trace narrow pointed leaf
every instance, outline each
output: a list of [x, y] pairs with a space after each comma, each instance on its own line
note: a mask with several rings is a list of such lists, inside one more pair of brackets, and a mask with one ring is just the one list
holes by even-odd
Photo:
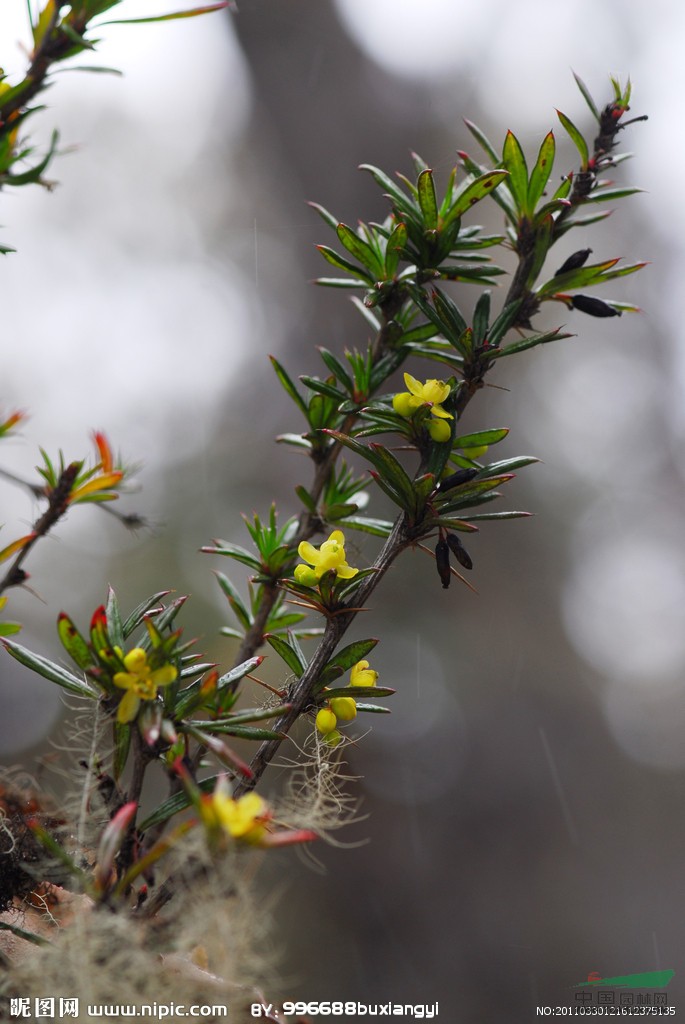
[[527, 201], [529, 210], [534, 212], [543, 194], [553, 167], [555, 152], [555, 140], [552, 130], [545, 137], [540, 147], [535, 166], [532, 169], [528, 186], [528, 197]]
[[589, 160], [589, 151], [588, 146], [583, 136], [573, 123], [567, 116], [557, 109], [556, 113], [561, 123], [578, 150], [581, 158], [581, 166], [583, 171], [587, 169]]
[[83, 670], [91, 667], [94, 662], [93, 655], [87, 643], [70, 618], [64, 613], [60, 613], [58, 620], [58, 636], [65, 649], [74, 662]]
[[272, 356], [269, 357], [280, 382], [286, 392], [292, 399], [302, 412], [306, 419], [308, 419], [308, 409], [302, 397], [292, 381], [280, 363]]
[[474, 123], [467, 119], [463, 120], [468, 129], [481, 146], [484, 151], [494, 164], [498, 164], [499, 157], [495, 149], [481, 129]]
[[541, 334], [534, 334], [503, 347], [492, 351], [490, 354], [490, 359], [496, 359], [515, 354], [519, 352], [545, 344], [560, 340], [566, 339], [574, 336], [573, 334], [564, 332], [558, 330]]
[[493, 194], [498, 186], [507, 176], [507, 170], [497, 169], [483, 173], [464, 188], [458, 192], [455, 201], [443, 222], [443, 229], [447, 228], [452, 222], [461, 217], [474, 205], [487, 196]]
[[573, 71], [575, 81], [589, 108], [597, 121], [600, 122], [600, 114], [587, 87], [581, 78]]
[[418, 197], [419, 202], [423, 216], [424, 225], [427, 230], [435, 230], [438, 225], [438, 208], [432, 169], [427, 168], [419, 174], [417, 183]]
[[337, 235], [342, 244], [373, 276], [377, 280], [382, 278], [382, 270], [379, 259], [370, 245], [362, 239], [347, 225], [340, 223], [337, 228]]
[[528, 202], [528, 174], [525, 156], [518, 140], [514, 134], [509, 130], [506, 136], [503, 151], [503, 162], [506, 169], [509, 173], [507, 184], [514, 198], [519, 214], [526, 216], [530, 214]]
[[269, 634], [264, 636], [271, 646], [282, 659], [290, 669], [298, 678], [302, 675], [306, 668], [306, 663], [303, 663], [297, 653], [287, 641], [281, 637], [273, 634]]
[[38, 674], [68, 691], [82, 697], [95, 698], [97, 695], [90, 685], [57, 664], [9, 640], [3, 640], [2, 643], [8, 653], [18, 661]]
[[316, 245], [317, 249], [328, 263], [351, 274], [356, 279], [363, 278], [368, 285], [373, 285], [375, 279], [372, 275], [366, 272], [363, 268], [341, 256], [327, 246], [323, 245]]
[[171, 592], [167, 591], [162, 591], [151, 596], [140, 603], [128, 617], [123, 624], [122, 630], [125, 640], [142, 624], [146, 615], [153, 607], [164, 599]]
[[108, 596], [106, 608], [106, 614], [110, 639], [113, 645], [123, 648], [125, 640], [123, 628], [118, 601], [114, 589], [110, 586], [108, 589]]

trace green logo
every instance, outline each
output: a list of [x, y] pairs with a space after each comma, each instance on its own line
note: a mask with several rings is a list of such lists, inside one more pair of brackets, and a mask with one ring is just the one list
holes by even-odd
[[589, 986], [600, 987], [645, 989], [661, 989], [666, 988], [674, 975], [675, 970], [663, 970], [606, 978], [601, 978], [597, 972], [591, 972], [586, 981], [576, 984], [576, 988]]

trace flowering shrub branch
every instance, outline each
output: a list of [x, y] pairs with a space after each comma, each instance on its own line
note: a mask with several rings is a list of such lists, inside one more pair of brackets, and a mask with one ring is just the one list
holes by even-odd
[[[462, 428], [466, 409], [504, 358], [570, 337], [564, 330], [537, 330], [533, 323], [545, 301], [594, 317], [617, 317], [638, 307], [585, 292], [643, 268], [611, 258], [589, 264], [590, 248], [572, 251], [551, 275], [545, 269], [550, 250], [575, 227], [585, 227], [609, 215], [595, 206], [634, 194], [638, 189], [614, 185], [603, 176], [623, 159], [615, 152], [632, 90], [613, 79], [613, 98], [601, 112], [579, 78], [579, 88], [599, 126], [592, 147], [566, 114], [557, 116], [581, 157], [579, 169], [565, 171], [554, 193], [547, 193], [557, 150], [552, 131], [543, 138], [531, 169], [517, 137], [508, 130], [500, 153], [470, 121], [466, 125], [486, 157], [482, 165], [462, 151], [441, 195], [431, 168], [415, 154], [413, 178], [394, 180], [376, 167], [364, 165], [391, 205], [385, 220], [351, 229], [318, 204], [311, 204], [335, 237], [337, 246], [318, 245], [322, 258], [342, 276], [320, 278], [319, 285], [349, 290], [373, 340], [339, 354], [320, 347], [321, 370], [297, 381], [272, 357], [276, 376], [304, 423], [276, 440], [304, 452], [312, 462], [312, 481], [296, 487], [301, 513], [282, 524], [274, 504], [265, 518], [244, 519], [250, 542], [244, 546], [219, 540], [201, 550], [236, 561], [250, 572], [248, 597], [222, 572], [216, 577], [236, 620], [221, 631], [238, 642], [236, 660], [226, 672], [204, 661], [176, 623], [186, 598], [168, 599], [168, 590], [153, 594], [125, 617], [113, 590], [93, 614], [86, 634], [62, 611], [57, 634], [75, 669], [68, 669], [6, 638], [19, 626], [0, 623], [7, 653], [90, 707], [101, 731], [97, 750], [86, 763], [88, 800], [97, 798], [98, 816], [90, 857], [82, 843], [74, 854], [65, 821], [33, 817], [28, 827], [31, 854], [42, 851], [59, 865], [61, 883], [86, 895], [92, 906], [116, 910], [140, 922], [153, 919], [170, 899], [176, 900], [234, 855], [315, 840], [320, 830], [289, 823], [256, 788], [297, 721], [306, 718], [318, 757], [334, 759], [358, 713], [388, 713], [376, 700], [393, 696], [369, 658], [379, 641], [373, 637], [344, 642], [346, 634], [397, 558], [410, 547], [429, 551], [442, 589], [474, 567], [462, 537], [478, 532], [482, 523], [522, 517], [526, 512], [488, 508], [519, 470], [538, 461], [532, 456], [493, 458], [490, 451], [509, 434], [505, 427]], [[38, 183], [54, 152], [21, 175], [13, 167], [31, 151], [20, 147], [17, 131], [31, 111], [26, 104], [45, 86], [51, 66], [94, 45], [85, 37], [92, 20], [117, 6], [117, 0], [86, 0], [65, 6], [49, 0], [33, 21], [34, 50], [25, 80], [12, 87], [0, 81], [0, 185]], [[35, 544], [76, 504], [114, 500], [124, 478], [104, 434], [96, 432], [94, 465], [43, 458], [41, 487], [27, 486], [48, 505], [28, 535], [9, 542], [0, 555], [9, 565], [0, 581], [0, 594], [27, 579], [23, 564]], [[506, 273], [491, 258], [499, 247], [515, 252], [517, 264], [502, 307], [494, 311], [489, 287]], [[345, 541], [350, 529], [378, 538], [380, 546], [370, 565], [349, 565]], [[505, 216], [505, 234], [489, 235], [470, 221], [471, 209], [481, 202], [496, 202]], [[282, 662], [288, 682], [270, 687], [258, 675], [266, 644]], [[153, 770], [168, 782], [167, 795], [141, 812], [142, 795]], [[449, 289], [454, 283], [481, 289], [469, 322]], [[367, 514], [367, 506], [376, 485], [396, 508], [393, 521]], [[261, 684], [267, 696], [262, 707], [239, 705], [245, 678]], [[0, 902], [4, 910], [30, 890], [20, 867]], [[418, 358], [437, 363], [436, 376], [423, 379], [411, 373]], [[231, 746], [235, 739], [252, 741], [257, 749], [248, 764]], [[0, 424], [0, 439], [21, 421], [17, 411]], [[214, 4], [167, 17], [206, 13], [226, 5]], [[301, 641], [314, 638], [317, 647], [307, 656]]]

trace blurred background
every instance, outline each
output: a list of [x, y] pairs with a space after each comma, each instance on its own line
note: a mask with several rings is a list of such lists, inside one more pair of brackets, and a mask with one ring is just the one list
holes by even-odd
[[[648, 191], [617, 204], [614, 217], [560, 242], [556, 262], [589, 245], [598, 259], [650, 260], [650, 268], [607, 289], [607, 297], [637, 303], [645, 312], [604, 322], [554, 307], [535, 321], [540, 329], [564, 322], [579, 337], [511, 359], [468, 409], [466, 428], [511, 427], [496, 455], [532, 454], [542, 459], [506, 488], [506, 506], [535, 512], [535, 519], [487, 524], [470, 544], [477, 595], [455, 584], [443, 592], [431, 563], [420, 552], [404, 558], [376, 594], [364, 630], [382, 638], [375, 661], [381, 683], [398, 688], [392, 710], [348, 757], [367, 818], [338, 835], [344, 848], [319, 847], [317, 868], [286, 852], [266, 867], [280, 891], [271, 943], [280, 955], [281, 995], [295, 998], [438, 1003], [445, 1020], [529, 1020], [537, 1005], [573, 1003], [573, 986], [595, 970], [605, 977], [673, 967], [669, 1003], [683, 990], [685, 807], [685, 558], [683, 544], [685, 358], [679, 314], [685, 210], [674, 198], [682, 160], [683, 15], [669, 2], [555, 5], [451, 0], [243, 0], [232, 11], [197, 20], [104, 30], [98, 62], [120, 68], [126, 77], [61, 73], [30, 128], [41, 141], [58, 125], [65, 154], [51, 166], [60, 188], [3, 193], [2, 241], [19, 249], [2, 261], [4, 355], [0, 380], [2, 409], [27, 408], [31, 417], [18, 439], [2, 443], [0, 466], [26, 476], [38, 460], [37, 445], [74, 459], [88, 454], [90, 430], [103, 428], [127, 459], [139, 462], [139, 491], [120, 505], [149, 517], [154, 527], [131, 534], [93, 507], [78, 508], [29, 559], [36, 593], [13, 591], [7, 613], [25, 623], [21, 643], [56, 657], [54, 620], [62, 607], [83, 625], [112, 583], [126, 609], [161, 588], [192, 594], [183, 623], [219, 664], [232, 661], [234, 643], [217, 633], [230, 616], [210, 570], [241, 574], [197, 550], [216, 536], [244, 544], [239, 513], [264, 512], [275, 497], [284, 516], [298, 510], [292, 487], [310, 478], [306, 463], [272, 443], [276, 432], [301, 429], [267, 362], [272, 352], [296, 375], [322, 372], [312, 346], [364, 345], [367, 329], [344, 293], [315, 288], [310, 280], [326, 269], [313, 247], [332, 238], [306, 201], [317, 200], [346, 222], [383, 219], [387, 206], [360, 162], [411, 174], [410, 150], [418, 151], [444, 183], [459, 149], [477, 150], [461, 119], [473, 119], [498, 143], [510, 127], [532, 157], [551, 126], [559, 143], [558, 175], [577, 164], [553, 111], [557, 106], [594, 137], [571, 68], [583, 78], [601, 106], [611, 98], [609, 73], [634, 80], [632, 114], [651, 118], [626, 130], [620, 144], [636, 154], [615, 176]], [[50, 685], [0, 658], [0, 751], [4, 762], [33, 765], [62, 710]], [[25, 4], [9, 0], [0, 13], [4, 68], [24, 67]], [[36, 517], [25, 493], [0, 480], [5, 542]], [[166, 3], [129, 0], [121, 16], [164, 12]], [[470, 313], [478, 292], [462, 285], [452, 295]], [[502, 227], [495, 205], [476, 213], [495, 232]], [[357, 560], [373, 556], [374, 544], [350, 539]]]

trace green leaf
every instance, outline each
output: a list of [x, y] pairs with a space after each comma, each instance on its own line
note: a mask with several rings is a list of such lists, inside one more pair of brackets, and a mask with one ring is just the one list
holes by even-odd
[[575, 336], [570, 333], [561, 332], [561, 328], [557, 330], [540, 334], [534, 334], [501, 348], [493, 350], [490, 354], [490, 359], [497, 359], [517, 353], [537, 346], [572, 337]]
[[90, 668], [94, 663], [93, 655], [86, 641], [68, 616], [63, 612], [59, 614], [57, 626], [59, 639], [72, 660], [83, 670]]
[[583, 136], [573, 123], [567, 116], [557, 109], [556, 112], [561, 123], [577, 148], [581, 158], [581, 166], [583, 171], [587, 170], [589, 159], [589, 150], [586, 142]]
[[505, 438], [509, 432], [509, 428], [493, 428], [454, 437], [453, 447], [458, 448], [469, 448], [480, 447], [484, 445], [488, 446], [499, 442]]
[[251, 616], [240, 595], [237, 589], [226, 575], [216, 570], [215, 575], [220, 588], [227, 598], [234, 613], [244, 628], [248, 629], [251, 624]]
[[261, 563], [257, 558], [243, 548], [239, 546], [222, 540], [218, 540], [215, 547], [206, 546], [200, 549], [204, 553], [215, 554], [229, 557], [246, 565], [254, 571], [261, 571]]
[[495, 149], [480, 128], [468, 119], [464, 119], [464, 123], [468, 129], [481, 146], [486, 154], [494, 164], [498, 164], [499, 158]]
[[106, 607], [106, 615], [110, 639], [113, 645], [123, 648], [125, 640], [118, 601], [114, 589], [109, 585], [108, 592], [108, 597]]
[[3, 640], [2, 644], [11, 656], [25, 666], [77, 696], [95, 699], [98, 695], [89, 684], [52, 661], [34, 653], [12, 641]]
[[527, 204], [530, 211], [534, 212], [547, 184], [553, 166], [555, 154], [555, 140], [552, 130], [545, 137], [540, 147], [536, 163], [531, 173], [528, 188]]
[[387, 197], [391, 200], [398, 210], [411, 216], [415, 219], [417, 210], [411, 201], [389, 176], [379, 169], [370, 164], [361, 164], [359, 169], [369, 171], [380, 186], [386, 190]]
[[353, 382], [346, 369], [333, 353], [323, 347], [319, 347], [318, 350], [324, 362], [329, 370], [346, 389], [351, 394], [353, 390]]
[[531, 213], [528, 203], [528, 172], [524, 153], [516, 136], [509, 130], [506, 136], [503, 151], [503, 162], [506, 169], [509, 173], [507, 184], [511, 192], [520, 215], [527, 216]]
[[397, 691], [389, 687], [377, 686], [349, 686], [327, 689], [325, 692], [325, 700], [333, 699], [341, 697], [367, 697], [371, 696], [386, 697], [394, 695]]
[[489, 331], [488, 337], [491, 345], [498, 346], [501, 340], [508, 331], [515, 321], [522, 301], [520, 299], [506, 305], [502, 311], [492, 324]]
[[221, 2], [203, 6], [183, 11], [168, 13], [168, 14], [138, 18], [111, 20], [99, 23], [98, 27], [105, 25], [114, 25], [137, 24], [161, 22], [193, 17], [227, 8], [229, 0], [223, 0]]
[[304, 672], [306, 668], [306, 662], [302, 661], [300, 656], [291, 644], [280, 636], [266, 633], [265, 638], [271, 646], [282, 659], [294, 674], [299, 678]]
[[352, 515], [345, 518], [345, 526], [354, 529], [377, 536], [384, 537], [388, 537], [392, 531], [393, 524], [388, 521], [372, 518]]
[[510, 474], [521, 468], [540, 462], [538, 458], [530, 456], [519, 456], [494, 462], [484, 467], [479, 473], [477, 479], [484, 479], [503, 474]]
[[367, 285], [374, 285], [374, 277], [370, 274], [365, 272], [362, 268], [341, 256], [327, 246], [323, 245], [317, 245], [316, 248], [326, 260], [330, 264], [351, 274], [357, 279], [361, 278], [364, 279]]
[[126, 640], [142, 623], [146, 614], [157, 604], [171, 592], [168, 591], [162, 591], [151, 596], [140, 603], [128, 617], [123, 624], [122, 631]]
[[387, 280], [392, 280], [396, 275], [400, 257], [407, 243], [407, 229], [405, 224], [399, 221], [391, 233], [387, 241], [385, 261], [385, 275]]
[[578, 87], [594, 117], [599, 123], [601, 119], [599, 112], [587, 87], [581, 78], [573, 71], [574, 78]]
[[383, 277], [381, 264], [377, 255], [369, 244], [358, 236], [353, 230], [343, 223], [337, 225], [337, 235], [342, 244], [362, 265], [368, 269], [377, 281]]
[[337, 226], [339, 222], [339, 219], [333, 216], [326, 208], [319, 204], [314, 202], [309, 202], [308, 205], [318, 212], [324, 221], [335, 231], [337, 231]]
[[280, 363], [272, 356], [269, 357], [280, 382], [286, 392], [300, 409], [304, 416], [308, 421], [308, 408], [294, 384]]
[[403, 506], [409, 511], [413, 510], [415, 495], [413, 482], [399, 462], [391, 452], [383, 446], [377, 443], [371, 443], [369, 447], [374, 464], [383, 477], [385, 483], [389, 483], [403, 499]]
[[345, 400], [345, 394], [331, 384], [326, 381], [322, 381], [314, 377], [306, 375], [300, 375], [299, 379], [303, 383], [311, 390], [333, 399], [338, 403]]
[[368, 638], [363, 640], [354, 641], [335, 654], [328, 664], [338, 667], [345, 671], [351, 668], [366, 657], [378, 644], [378, 638]]
[[302, 503], [309, 512], [314, 515], [316, 514], [316, 503], [311, 495], [304, 486], [298, 485], [294, 490]]
[[[181, 791], [166, 800], [161, 804], [146, 818], [138, 824], [138, 829], [143, 832], [162, 824], [175, 814], [187, 808], [191, 803], [191, 796], [185, 791]], [[220, 777], [217, 775], [197, 781], [200, 790], [205, 793], [212, 793]], [[205, 728], [207, 723], [202, 723]]]
[[435, 230], [438, 226], [438, 207], [432, 169], [427, 168], [419, 174], [417, 182], [418, 198], [423, 217], [425, 229], [430, 230]]
[[368, 288], [368, 282], [361, 279], [357, 279], [325, 278], [321, 277], [316, 279], [314, 283], [320, 286], [349, 289], [354, 288]]
[[483, 173], [457, 193], [454, 203], [443, 222], [443, 229], [447, 228], [452, 222], [461, 217], [475, 204], [487, 196], [494, 193], [497, 187], [507, 176], [507, 170], [498, 169]]
[[489, 290], [484, 290], [477, 302], [474, 310], [473, 323], [473, 343], [476, 347], [480, 347], [483, 343], [487, 336], [490, 313], [490, 304], [491, 294]]
[[635, 194], [644, 192], [644, 189], [633, 187], [624, 187], [620, 188], [609, 188], [595, 189], [589, 196], [584, 199], [584, 203], [598, 203], [615, 200]]
[[532, 513], [520, 511], [502, 511], [498, 512], [473, 514], [464, 518], [469, 522], [498, 520], [505, 520], [531, 517]]
[[302, 435], [290, 433], [283, 433], [285, 434], [278, 435], [275, 440], [279, 443], [287, 444], [307, 451], [308, 453], [312, 448], [312, 442]]

